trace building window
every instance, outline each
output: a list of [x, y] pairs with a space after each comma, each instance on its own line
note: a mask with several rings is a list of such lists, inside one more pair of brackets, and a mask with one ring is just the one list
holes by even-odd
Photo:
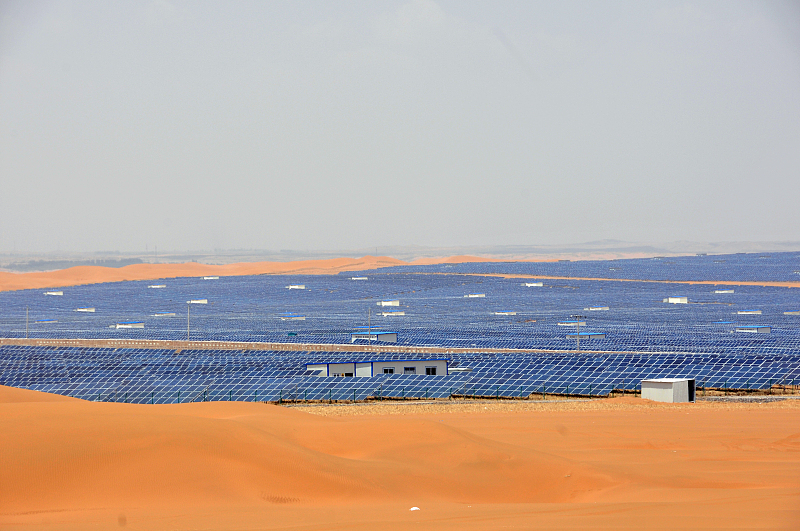
[[394, 367], [384, 367], [383, 372], [385, 374], [394, 374]]
[[426, 367], [426, 375], [436, 375], [436, 370], [438, 369], [434, 366], [432, 367]]
[[416, 373], [416, 367], [404, 367], [404, 374], [407, 375], [415, 375]]

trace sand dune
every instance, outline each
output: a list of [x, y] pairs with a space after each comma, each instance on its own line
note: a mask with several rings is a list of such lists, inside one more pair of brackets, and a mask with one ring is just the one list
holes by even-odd
[[493, 259], [470, 256], [460, 256], [437, 258], [428, 258], [407, 262], [389, 257], [366, 256], [361, 258], [345, 258], [284, 262], [261, 262], [214, 265], [196, 263], [166, 264], [138, 264], [117, 268], [94, 266], [81, 266], [55, 271], [22, 273], [0, 272], [0, 291], [64, 287], [94, 283], [139, 280], [151, 280], [181, 277], [255, 275], [265, 274], [300, 275], [323, 274], [335, 274], [342, 271], [354, 271], [401, 265], [428, 265], [442, 263], [485, 262]]
[[20, 273], [0, 272], [0, 291], [71, 286], [93, 283], [135, 280], [151, 280], [181, 277], [273, 274], [334, 274], [342, 271], [367, 269], [406, 264], [406, 262], [388, 257], [372, 257], [368, 256], [359, 259], [343, 258], [320, 260], [285, 262], [263, 262], [214, 265], [195, 263], [167, 264], [136, 264], [118, 268], [94, 266], [79, 266], [57, 271]]
[[[402, 529], [416, 522], [419, 529], [471, 529], [585, 527], [589, 526], [694, 528], [701, 527], [797, 528], [800, 514], [800, 407], [761, 405], [736, 409], [657, 406], [639, 409], [640, 399], [609, 400], [610, 408], [501, 412], [496, 410], [450, 411], [445, 405], [438, 411], [398, 415], [320, 416], [289, 408], [257, 403], [204, 403], [156, 406], [89, 402], [0, 387], [0, 527], [26, 529], [83, 529], [89, 527], [147, 529]], [[666, 516], [684, 519], [677, 525], [662, 525]]]

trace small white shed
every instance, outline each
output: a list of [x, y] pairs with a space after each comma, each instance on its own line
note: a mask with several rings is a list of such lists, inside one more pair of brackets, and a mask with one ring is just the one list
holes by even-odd
[[397, 332], [381, 331], [369, 331], [365, 330], [363, 331], [355, 332], [351, 333], [351, 344], [358, 340], [377, 341], [393, 343], [397, 342]]
[[755, 325], [751, 326], [739, 326], [736, 328], [736, 332], [747, 333], [771, 333], [771, 326], [759, 325]]
[[642, 380], [641, 385], [641, 398], [648, 399], [656, 401], [673, 403], [678, 402], [695, 402], [695, 379], [666, 378]]

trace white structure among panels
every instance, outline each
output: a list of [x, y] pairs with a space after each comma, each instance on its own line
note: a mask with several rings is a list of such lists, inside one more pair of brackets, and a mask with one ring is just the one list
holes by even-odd
[[677, 402], [695, 402], [695, 379], [668, 378], [642, 380], [641, 385], [641, 398], [657, 401], [674, 403]]
[[369, 377], [381, 375], [403, 374], [408, 375], [425, 375], [446, 376], [448, 372], [448, 359], [427, 359], [423, 360], [390, 360], [368, 361], [336, 363], [312, 363], [306, 364], [306, 371], [319, 371], [315, 374], [320, 377], [330, 376], [335, 377]]

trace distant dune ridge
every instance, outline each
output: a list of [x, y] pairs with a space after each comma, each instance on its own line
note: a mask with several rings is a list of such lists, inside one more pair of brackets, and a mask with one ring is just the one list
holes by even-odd
[[0, 272], [0, 291], [73, 286], [94, 283], [141, 280], [151, 280], [183, 277], [256, 275], [265, 274], [293, 274], [297, 275], [334, 274], [343, 271], [362, 270], [403, 265], [424, 265], [444, 263], [485, 262], [493, 261], [492, 259], [472, 256], [458, 256], [439, 258], [425, 258], [409, 262], [383, 256], [379, 257], [367, 256], [360, 258], [342, 258], [285, 262], [261, 262], [212, 265], [198, 263], [166, 264], [137, 264], [115, 268], [95, 266], [79, 266], [56, 271], [19, 273]]
[[800, 512], [800, 403], [792, 402], [733, 408], [668, 404], [642, 407], [642, 399], [622, 398], [542, 411], [502, 411], [502, 404], [472, 405], [469, 413], [446, 410], [416, 413], [413, 404], [405, 405], [400, 415], [369, 414], [368, 406], [349, 406], [368, 413], [350, 417], [313, 415], [294, 409], [258, 403], [218, 402], [150, 406], [118, 403], [97, 403], [0, 386], [0, 527], [15, 529], [110, 529], [125, 525], [132, 529], [408, 529], [463, 529], [607, 527], [622, 529], [748, 527], [796, 530]]

